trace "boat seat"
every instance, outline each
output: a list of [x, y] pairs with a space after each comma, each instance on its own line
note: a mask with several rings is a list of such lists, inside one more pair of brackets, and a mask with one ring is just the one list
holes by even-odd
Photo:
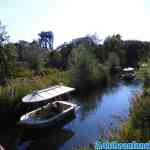
[[54, 103], [56, 104], [52, 105], [52, 111], [54, 111], [56, 113], [60, 113], [64, 110], [63, 109], [60, 103]]
[[50, 111], [48, 112], [53, 112], [58, 113], [62, 112], [63, 109], [62, 108], [61, 104], [57, 103], [53, 104], [48, 104], [46, 108], [46, 110]]

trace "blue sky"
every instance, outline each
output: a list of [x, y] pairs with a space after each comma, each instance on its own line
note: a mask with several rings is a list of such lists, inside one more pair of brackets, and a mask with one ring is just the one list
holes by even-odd
[[14, 42], [20, 40], [24, 40], [31, 41], [38, 38], [37, 34], [41, 31], [45, 31], [52, 30], [54, 33], [55, 46], [71, 40], [71, 39], [89, 34], [97, 33], [100, 39], [104, 39], [106, 36], [111, 35], [116, 33], [120, 33], [123, 39], [129, 39], [146, 40], [150, 41], [150, 4], [149, 0], [0, 0], [0, 19], [3, 24], [7, 25], [7, 30], [10, 36], [10, 40]]

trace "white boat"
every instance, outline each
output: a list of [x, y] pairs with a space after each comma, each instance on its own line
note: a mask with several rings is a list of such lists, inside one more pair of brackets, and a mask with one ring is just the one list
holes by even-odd
[[130, 67], [126, 67], [128, 68], [124, 68], [123, 71], [125, 72], [129, 72], [134, 71], [134, 68]]
[[128, 68], [124, 68], [122, 71], [121, 78], [127, 80], [131, 80], [135, 78], [135, 74], [134, 71], [135, 69], [131, 67], [126, 67]]
[[34, 92], [33, 93], [26, 96], [22, 99], [23, 102], [28, 103], [33, 103], [37, 102], [48, 101], [48, 104], [30, 112], [22, 116], [21, 116], [20, 120], [18, 124], [21, 126], [29, 128], [36, 128], [50, 126], [54, 126], [61, 123], [62, 121], [66, 119], [70, 116], [74, 114], [75, 110], [79, 107], [77, 105], [70, 102], [64, 101], [59, 101], [57, 100], [51, 103], [49, 101], [52, 99], [57, 99], [58, 97], [70, 92], [74, 90], [74, 88], [72, 88], [64, 86], [60, 85], [62, 86], [55, 86], [45, 89]]

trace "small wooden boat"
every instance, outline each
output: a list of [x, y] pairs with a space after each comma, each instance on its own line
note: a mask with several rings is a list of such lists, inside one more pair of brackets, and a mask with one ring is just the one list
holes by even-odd
[[57, 99], [59, 95], [60, 96], [63, 95], [66, 93], [73, 91], [74, 89], [69, 87], [63, 86], [53, 86], [55, 87], [48, 88], [43, 90], [37, 91], [24, 97], [23, 100], [23, 102], [35, 102], [48, 101], [48, 103], [48, 104], [34, 110], [22, 116], [18, 124], [23, 127], [32, 128], [37, 128], [54, 126], [61, 123], [64, 120], [70, 116], [74, 114], [75, 110], [79, 107], [77, 105], [70, 102], [63, 101], [59, 101], [57, 100], [51, 103], [50, 104], [49, 100], [53, 98]]

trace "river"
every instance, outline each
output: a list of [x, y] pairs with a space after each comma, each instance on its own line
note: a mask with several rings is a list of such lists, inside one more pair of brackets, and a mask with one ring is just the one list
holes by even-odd
[[77, 104], [81, 106], [79, 110], [76, 113], [76, 117], [72, 121], [65, 125], [62, 129], [52, 131], [47, 129], [46, 133], [41, 132], [40, 135], [33, 136], [29, 137], [25, 137], [18, 132], [17, 128], [13, 129], [10, 129], [6, 131], [0, 132], [0, 143], [7, 149], [12, 150], [10, 149], [23, 150], [42, 150], [40, 149], [47, 150], [69, 150], [73, 147], [84, 145], [91, 143], [93, 143], [97, 140], [102, 136], [107, 137], [110, 129], [113, 128], [118, 127], [120, 123], [119, 118], [128, 118], [129, 108], [130, 104], [135, 93], [142, 90], [141, 84], [137, 82], [129, 83], [120, 81], [104, 89], [99, 89], [94, 92], [90, 94], [86, 94], [86, 96], [78, 97], [74, 98], [74, 100]]

